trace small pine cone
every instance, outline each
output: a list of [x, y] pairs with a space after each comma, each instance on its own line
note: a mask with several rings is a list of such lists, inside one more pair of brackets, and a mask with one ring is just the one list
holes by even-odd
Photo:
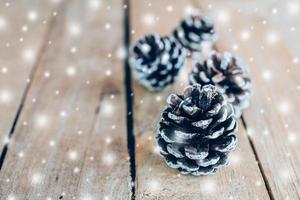
[[172, 168], [176, 168], [183, 174], [192, 174], [197, 176], [210, 174], [216, 172], [219, 167], [228, 164], [228, 153], [236, 147], [237, 139], [234, 134], [237, 129], [237, 123], [233, 115], [233, 108], [226, 100], [223, 94], [217, 87], [211, 85], [201, 86], [196, 84], [186, 88], [182, 95], [171, 94], [167, 101], [168, 104], [162, 113], [162, 117], [159, 122], [156, 139], [161, 155], [165, 158], [167, 165]]
[[187, 49], [191, 51], [201, 51], [202, 47], [201, 46], [202, 42], [206, 41], [211, 43], [215, 41], [216, 36], [215, 33], [214, 26], [210, 18], [201, 14], [199, 10], [195, 10], [192, 14], [183, 20], [181, 22], [178, 27], [174, 30], [173, 34], [174, 36], [179, 42], [183, 46]]
[[172, 38], [166, 37], [162, 37], [155, 33], [152, 33], [140, 39], [136, 42], [132, 48], [131, 53], [130, 60], [130, 64], [134, 71], [135, 78], [145, 87], [151, 91], [159, 91], [168, 85], [172, 84], [182, 66], [183, 66], [186, 56], [186, 51]]
[[248, 71], [247, 67], [241, 65], [239, 59], [227, 52], [223, 53], [212, 52], [211, 56], [207, 59], [203, 61], [195, 62], [191, 73], [189, 76], [189, 81], [191, 85], [197, 83], [203, 85], [211, 84], [220, 87], [224, 92], [228, 102], [232, 104], [234, 109], [235, 117], [238, 118], [242, 115], [242, 110], [249, 106], [249, 100], [251, 92], [251, 80], [248, 75], [247, 71]]

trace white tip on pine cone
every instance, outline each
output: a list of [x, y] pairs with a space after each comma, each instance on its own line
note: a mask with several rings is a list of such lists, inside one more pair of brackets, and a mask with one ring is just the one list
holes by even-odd
[[204, 82], [206, 83], [210, 82], [210, 80], [207, 76], [205, 72], [201, 71], [199, 74], [200, 79]]
[[180, 166], [175, 160], [175, 162], [168, 160], [166, 160], [166, 164], [170, 167], [176, 169], [180, 167]]
[[211, 117], [210, 119], [197, 121], [192, 123], [193, 126], [203, 129], [205, 129], [209, 126], [213, 119]]
[[186, 87], [185, 86], [183, 94], [184, 98], [187, 98], [191, 96], [193, 90], [193, 86], [190, 86], [190, 85]]
[[226, 138], [226, 140], [224, 137], [223, 141], [220, 142], [212, 145], [212, 149], [214, 149], [216, 151], [224, 153], [228, 152], [232, 150], [236, 147], [237, 143], [237, 138], [235, 136], [231, 135]]
[[184, 140], [188, 140], [191, 139], [197, 135], [197, 133], [189, 133], [176, 130], [174, 130], [174, 134], [176, 135], [176, 138]]
[[170, 143], [174, 142], [174, 139], [173, 138], [169, 138], [171, 137], [163, 130], [161, 130], [160, 133], [161, 137], [168, 143]]
[[216, 75], [212, 77], [212, 81], [215, 83], [219, 83], [225, 79], [225, 76], [221, 73], [220, 73], [216, 74]]
[[173, 120], [177, 123], [182, 123], [184, 121], [185, 117], [181, 116], [178, 116], [170, 112], [169, 111], [168, 116], [169, 118]]
[[170, 94], [172, 95], [169, 95], [167, 99], [167, 103], [174, 106], [179, 105], [182, 101], [182, 99], [175, 94]]
[[218, 113], [222, 106], [220, 103], [217, 103], [217, 105], [216, 103], [212, 109], [208, 111], [209, 116], [212, 116]]
[[200, 46], [201, 37], [198, 35], [192, 32], [188, 34], [188, 38], [189, 38]]
[[189, 115], [194, 115], [197, 111], [198, 110], [195, 106], [194, 108], [190, 106], [182, 105], [182, 109], [185, 110], [183, 111]]
[[166, 65], [167, 65], [170, 57], [168, 53], [163, 53], [163, 54], [161, 58], [161, 64]]
[[172, 144], [168, 144], [167, 147], [168, 152], [177, 158], [184, 158], [184, 156], [180, 151], [180, 146], [173, 143]]
[[227, 119], [228, 115], [227, 108], [224, 108], [223, 111], [222, 116], [216, 121], [220, 123], [225, 121]]
[[233, 130], [236, 124], [235, 118], [234, 120], [232, 117], [230, 124], [227, 126], [226, 131], [230, 131]]
[[187, 152], [185, 153], [187, 157], [194, 160], [203, 159], [208, 156], [208, 152], [201, 152], [198, 154], [192, 154], [189, 152]]
[[208, 154], [208, 149], [204, 150], [206, 149], [198, 149], [194, 147], [190, 146], [185, 146], [184, 151], [185, 149], [185, 155], [189, 158], [195, 160], [203, 159], [207, 157], [209, 153]]
[[188, 165], [186, 161], [184, 160], [186, 159], [179, 159], [177, 162], [177, 163], [180, 167], [181, 168], [190, 172], [195, 171], [199, 169], [199, 166], [195, 165], [197, 164], [193, 165]]
[[202, 160], [203, 159], [199, 160], [196, 160], [196, 162], [199, 166], [203, 167], [207, 167], [211, 165], [215, 165], [219, 160], [220, 158], [219, 156], [215, 156], [215, 157], [208, 159], [206, 158]]
[[211, 133], [209, 133], [211, 134], [204, 137], [211, 139], [215, 139], [221, 135], [223, 134], [225, 128], [223, 127], [218, 130]]
[[200, 168], [200, 169], [194, 172], [191, 173], [196, 176], [200, 176], [212, 174], [216, 172], [216, 169], [212, 168]]
[[140, 48], [144, 54], [147, 54], [151, 49], [150, 45], [146, 44], [142, 44], [137, 46], [140, 46]]

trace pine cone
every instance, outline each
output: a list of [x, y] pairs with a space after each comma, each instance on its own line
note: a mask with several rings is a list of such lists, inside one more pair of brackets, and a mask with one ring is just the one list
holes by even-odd
[[247, 73], [247, 68], [241, 65], [239, 60], [235, 57], [230, 54], [231, 53], [226, 52], [222, 54], [221, 53], [213, 52], [209, 58], [203, 62], [198, 62], [194, 63], [193, 69], [189, 77], [189, 81], [191, 85], [197, 83], [203, 85], [211, 84], [220, 87], [224, 92], [228, 100], [228, 102], [232, 104], [234, 109], [235, 115], [237, 118], [240, 117], [244, 108], [248, 107], [251, 90], [251, 81]]
[[152, 33], [138, 40], [132, 48], [130, 60], [130, 64], [134, 71], [135, 77], [139, 80], [142, 85], [151, 91], [157, 91], [161, 90], [168, 85], [172, 84], [180, 69], [183, 65], [186, 57], [186, 52], [173, 38], [165, 37], [160, 37], [158, 34]]
[[214, 26], [210, 18], [201, 14], [199, 10], [195, 10], [192, 14], [183, 20], [178, 27], [174, 30], [173, 34], [174, 36], [181, 44], [183, 46], [191, 51], [201, 51], [201, 43], [204, 41], [212, 42], [216, 39], [215, 33]]
[[182, 174], [192, 174], [197, 176], [210, 174], [216, 172], [219, 167], [228, 164], [228, 153], [236, 147], [237, 139], [233, 133], [237, 130], [237, 124], [233, 114], [232, 106], [228, 103], [219, 89], [212, 85], [201, 86], [197, 84], [186, 88], [182, 95], [171, 94], [167, 101], [168, 105], [164, 110], [158, 125], [158, 129], [156, 139], [161, 155], [165, 158], [167, 165], [173, 168], [177, 168]]

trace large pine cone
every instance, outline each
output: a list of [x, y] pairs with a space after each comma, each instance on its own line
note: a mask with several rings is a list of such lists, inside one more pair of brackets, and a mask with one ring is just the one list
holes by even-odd
[[157, 143], [161, 153], [164, 157], [168, 166], [176, 168], [183, 174], [204, 175], [216, 172], [219, 167], [228, 164], [228, 153], [236, 147], [237, 139], [233, 133], [237, 130], [237, 123], [233, 115], [232, 105], [228, 103], [219, 89], [212, 85], [201, 86], [197, 84], [187, 87], [182, 95], [171, 94], [167, 101], [168, 105], [164, 110], [158, 125], [157, 137]]
[[186, 57], [186, 52], [173, 38], [165, 37], [160, 37], [158, 34], [152, 33], [138, 40], [134, 45], [131, 51], [130, 64], [134, 71], [135, 77], [139, 80], [142, 85], [151, 91], [158, 91], [162, 90], [166, 86], [172, 84], [180, 69], [183, 65]]
[[246, 67], [240, 64], [240, 61], [229, 53], [228, 52], [222, 53], [213, 52], [210, 57], [206, 60], [197, 62], [194, 63], [193, 69], [189, 77], [189, 81], [191, 85], [197, 83], [203, 85], [211, 84], [220, 87], [224, 91], [229, 103], [230, 102], [233, 105], [236, 118], [240, 117], [244, 108], [248, 107], [251, 90], [251, 81], [248, 75]]
[[201, 48], [201, 43], [204, 41], [212, 42], [214, 41], [216, 37], [215, 33], [214, 26], [210, 18], [201, 14], [199, 10], [195, 10], [192, 14], [183, 20], [181, 22], [178, 27], [174, 30], [173, 34], [176, 39], [186, 48], [192, 51], [201, 51], [202, 47]]

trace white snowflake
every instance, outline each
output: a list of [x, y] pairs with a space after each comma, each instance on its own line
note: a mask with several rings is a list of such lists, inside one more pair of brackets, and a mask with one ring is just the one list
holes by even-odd
[[43, 178], [41, 174], [39, 173], [34, 173], [31, 177], [31, 184], [33, 185], [37, 185], [41, 183], [42, 182], [42, 178]]
[[72, 23], [68, 26], [69, 35], [70, 34], [72, 36], [78, 36], [81, 32], [81, 28], [79, 24], [74, 22]]
[[23, 59], [27, 62], [31, 62], [33, 61], [35, 57], [35, 53], [33, 49], [29, 48], [25, 48], [27, 49], [23, 50]]
[[292, 15], [296, 15], [299, 14], [300, 6], [299, 7], [299, 2], [295, 1], [291, 1], [287, 3], [287, 8], [288, 14]]
[[5, 29], [7, 24], [6, 19], [0, 16], [0, 31]]
[[277, 33], [272, 31], [272, 32], [267, 33], [266, 37], [267, 41], [268, 44], [272, 45], [276, 44], [279, 39], [279, 37]]
[[35, 118], [35, 123], [36, 127], [37, 127], [41, 128], [46, 126], [47, 125], [48, 125], [49, 120], [47, 116], [43, 114], [38, 114]]
[[74, 150], [72, 150], [68, 152], [68, 157], [70, 160], [74, 160], [73, 161], [78, 159], [78, 153]]
[[35, 11], [29, 11], [27, 15], [28, 20], [31, 21], [36, 21], [38, 17], [37, 12]]
[[155, 17], [152, 13], [148, 13], [144, 15], [143, 20], [144, 24], [149, 26], [154, 25], [155, 21]]
[[94, 10], [98, 9], [101, 5], [101, 1], [97, 0], [89, 0], [88, 4], [90, 8]]
[[1, 91], [0, 89], [0, 103], [4, 104], [8, 104], [12, 100], [13, 96], [10, 90], [6, 89], [2, 89]]
[[76, 74], [76, 70], [74, 66], [69, 66], [66, 71], [68, 76], [74, 76]]

